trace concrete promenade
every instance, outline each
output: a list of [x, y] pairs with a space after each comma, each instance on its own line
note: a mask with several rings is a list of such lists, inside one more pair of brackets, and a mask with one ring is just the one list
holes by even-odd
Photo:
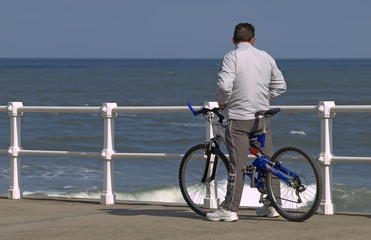
[[251, 209], [244, 209], [239, 211], [239, 221], [233, 223], [215, 222], [210, 222], [192, 212], [188, 207], [171, 204], [127, 202], [121, 201], [114, 205], [99, 205], [99, 200], [27, 197], [19, 200], [11, 200], [4, 196], [0, 196], [0, 240], [7, 240], [25, 239], [29, 240], [58, 239], [80, 240], [87, 239], [91, 240], [100, 239], [123, 239], [127, 240], [136, 239], [189, 239], [193, 240], [200, 239], [282, 239], [371, 239], [371, 214], [364, 214], [360, 215], [348, 213], [338, 213], [332, 216], [316, 215], [304, 222], [300, 223], [290, 222], [280, 217], [275, 219], [259, 218], [255, 216], [255, 211]]

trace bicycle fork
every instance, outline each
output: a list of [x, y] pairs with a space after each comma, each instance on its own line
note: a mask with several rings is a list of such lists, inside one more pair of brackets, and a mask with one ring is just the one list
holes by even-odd
[[202, 183], [210, 182], [214, 180], [215, 178], [217, 163], [218, 159], [217, 156], [212, 154], [213, 150], [213, 146], [212, 142], [208, 142], [206, 145], [205, 154], [207, 157], [204, 171], [203, 176], [201, 180]]
[[204, 207], [207, 208], [213, 209], [217, 208], [220, 203], [220, 199], [218, 199], [217, 188], [215, 181], [217, 164], [218, 163], [218, 159], [217, 155], [213, 154], [214, 148], [215, 148], [213, 142], [210, 142], [206, 144], [205, 152], [206, 158], [206, 162], [204, 172], [201, 180], [200, 180], [206, 187], [206, 195], [204, 199]]

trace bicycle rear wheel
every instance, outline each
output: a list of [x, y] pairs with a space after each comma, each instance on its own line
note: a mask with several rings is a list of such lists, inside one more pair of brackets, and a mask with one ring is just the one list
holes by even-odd
[[[217, 207], [224, 199], [226, 194], [229, 164], [225, 155], [217, 148], [212, 148], [211, 155], [214, 164], [217, 164], [215, 169], [215, 179], [210, 182], [210, 179], [203, 182], [202, 181], [206, 167], [207, 157], [205, 153], [205, 144], [200, 144], [189, 149], [182, 159], [179, 170], [179, 184], [184, 200], [190, 208], [198, 214], [205, 216], [208, 211]], [[209, 171], [208, 176], [211, 176], [211, 171]]]
[[281, 170], [281, 173], [291, 181], [290, 187], [287, 183], [273, 175], [272, 173], [268, 173], [267, 178], [267, 185], [268, 197], [272, 204], [280, 215], [290, 221], [303, 221], [311, 217], [317, 210], [321, 200], [323, 188], [320, 171], [318, 166], [310, 155], [300, 148], [291, 146], [289, 147], [285, 147], [277, 151], [272, 158], [272, 162], [277, 163], [279, 162], [283, 167], [298, 175], [299, 179], [288, 173], [284, 174]]

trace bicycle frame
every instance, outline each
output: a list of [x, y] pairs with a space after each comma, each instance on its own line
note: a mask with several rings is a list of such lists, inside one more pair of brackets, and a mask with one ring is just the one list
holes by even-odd
[[[250, 177], [251, 181], [250, 187], [256, 188], [260, 191], [265, 191], [265, 185], [262, 180], [265, 175], [264, 171], [265, 172], [269, 172], [286, 183], [289, 187], [294, 187], [299, 190], [301, 183], [300, 177], [296, 173], [291, 171], [283, 166], [279, 163], [273, 163], [269, 157], [262, 155], [259, 151], [254, 148], [253, 142], [257, 140], [262, 145], [260, 146], [264, 148], [266, 131], [265, 121], [264, 123], [263, 130], [260, 134], [252, 136], [250, 142], [250, 152], [257, 157], [250, 166], [250, 171], [246, 171], [246, 174]], [[211, 139], [206, 144], [206, 152], [207, 160], [203, 177], [201, 180], [202, 183], [209, 182], [213, 181], [215, 179], [216, 169], [218, 159], [210, 160], [213, 147], [219, 148], [221, 142], [225, 142], [224, 133], [225, 125], [219, 122], [219, 123], [213, 126], [217, 126], [215, 137]], [[294, 177], [293, 178], [297, 180], [295, 181], [284, 176], [283, 174]], [[212, 113], [207, 117], [210, 119], [214, 117]], [[212, 168], [212, 173], [208, 175], [208, 173]]]
[[[283, 166], [279, 163], [273, 164], [275, 163], [272, 163], [270, 158], [266, 156], [258, 156], [253, 162], [251, 165], [254, 167], [253, 171], [251, 172], [247, 171], [246, 174], [250, 177], [251, 181], [251, 186], [253, 187], [262, 188], [266, 187], [262, 185], [260, 180], [262, 176], [262, 171], [266, 170], [266, 171], [271, 173], [280, 179], [284, 181], [287, 185], [292, 187], [294, 183], [289, 179], [282, 174], [281, 173], [281, 172], [287, 175], [292, 176], [300, 181], [300, 177], [295, 173], [289, 170]], [[256, 172], [259, 173], [257, 177], [254, 176]]]

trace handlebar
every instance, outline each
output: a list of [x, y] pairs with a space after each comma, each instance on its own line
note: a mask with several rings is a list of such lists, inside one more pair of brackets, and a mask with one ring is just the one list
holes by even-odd
[[[219, 119], [218, 122], [221, 123], [223, 122], [224, 116], [220, 113], [221, 109], [219, 108], [207, 109], [209, 108], [203, 108], [197, 111], [191, 106], [190, 102], [188, 102], [188, 106], [189, 108], [196, 117], [198, 114], [202, 114], [205, 115], [210, 112], [212, 112], [216, 114]], [[266, 118], [272, 117], [276, 114], [282, 110], [279, 108], [272, 108], [272, 109], [265, 111], [261, 111], [256, 113], [255, 115], [259, 118], [259, 117]]]
[[197, 111], [191, 106], [190, 102], [188, 102], [188, 106], [189, 108], [196, 117], [198, 114], [202, 114], [205, 115], [210, 112], [212, 112], [216, 114], [219, 119], [218, 122], [221, 123], [223, 122], [224, 116], [220, 113], [221, 109], [219, 108], [207, 109], [209, 108], [202, 108], [202, 109]]

